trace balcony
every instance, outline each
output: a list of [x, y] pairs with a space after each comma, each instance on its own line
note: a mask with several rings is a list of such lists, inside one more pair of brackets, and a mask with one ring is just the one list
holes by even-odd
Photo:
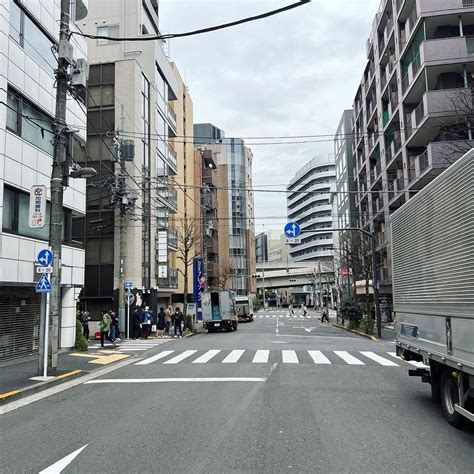
[[172, 144], [167, 143], [167, 160], [170, 166], [173, 170], [175, 175], [176, 173], [177, 175], [177, 153], [171, 145]]
[[177, 251], [178, 249], [178, 233], [177, 229], [173, 228], [169, 228], [168, 231], [168, 247], [170, 250]]
[[176, 115], [174, 111], [171, 107], [169, 103], [167, 105], [167, 117], [170, 124], [175, 133], [177, 132], [177, 119]]
[[167, 276], [158, 276], [157, 281], [158, 288], [159, 290], [166, 289], [177, 289], [178, 287], [178, 270], [173, 268], [168, 268], [167, 271]]
[[166, 202], [169, 212], [177, 212], [178, 203], [177, 200], [177, 191], [169, 187], [170, 185], [164, 181], [159, 180], [157, 184], [158, 194], [159, 197]]
[[[329, 195], [330, 191], [331, 183], [329, 182], [320, 182], [312, 185], [308, 188], [303, 191], [308, 192], [318, 191], [321, 193]], [[308, 201], [308, 194], [302, 193], [297, 193], [294, 195], [290, 195], [287, 201], [287, 205], [290, 206], [297, 203], [303, 198], [307, 205]], [[296, 210], [298, 206], [297, 206], [290, 211]], [[326, 180], [324, 181], [329, 181], [329, 178]], [[327, 199], [327, 196], [324, 198]]]

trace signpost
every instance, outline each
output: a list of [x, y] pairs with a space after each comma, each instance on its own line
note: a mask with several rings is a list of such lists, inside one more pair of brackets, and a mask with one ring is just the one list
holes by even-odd
[[49, 339], [49, 317], [50, 295], [52, 289], [52, 285], [48, 278], [48, 274], [52, 274], [52, 269], [51, 265], [53, 258], [53, 252], [49, 249], [43, 249], [38, 253], [36, 261], [41, 266], [37, 267], [37, 273], [41, 273], [42, 275], [36, 286], [36, 293], [45, 293], [45, 308], [42, 334], [43, 334], [42, 348], [43, 352], [43, 362], [39, 369], [40, 374], [42, 369], [43, 378], [47, 378], [48, 345]]
[[286, 237], [286, 243], [287, 245], [294, 244], [301, 244], [301, 239], [299, 236], [301, 232], [301, 229], [299, 224], [295, 222], [288, 222], [285, 226], [284, 228], [284, 232]]
[[33, 185], [30, 191], [29, 214], [29, 228], [43, 228], [46, 223], [47, 197], [47, 190], [45, 186], [41, 185]]
[[125, 301], [127, 305], [127, 339], [131, 338], [130, 337], [130, 306], [133, 302], [134, 300], [134, 296], [131, 290], [132, 290], [133, 286], [134, 286], [133, 282], [129, 281], [125, 281], [124, 286], [126, 291], [125, 294]]

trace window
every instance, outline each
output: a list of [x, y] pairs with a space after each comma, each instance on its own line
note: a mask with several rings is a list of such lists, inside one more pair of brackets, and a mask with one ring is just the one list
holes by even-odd
[[[4, 209], [2, 223], [2, 228], [4, 232], [15, 234], [36, 239], [48, 241], [49, 237], [49, 225], [47, 224], [42, 228], [30, 228], [28, 224], [29, 216], [29, 194], [19, 190], [5, 186], [4, 189]], [[68, 209], [64, 209], [63, 232], [63, 243], [70, 244], [72, 237], [72, 212]], [[48, 201], [47, 205], [46, 222], [50, 221], [50, 204]]]
[[[119, 25], [111, 25], [107, 26], [101, 26], [97, 27], [97, 36], [116, 37], [120, 36], [119, 35]], [[112, 41], [114, 40], [102, 39], [97, 39], [97, 46], [116, 44], [118, 42]]]
[[22, 96], [12, 89], [8, 87], [7, 102], [9, 107], [7, 115], [7, 129], [46, 152], [53, 155], [54, 147], [52, 141], [53, 136], [52, 131], [52, 125], [53, 119], [44, 113]]
[[9, 33], [11, 38], [13, 39], [32, 57], [46, 70], [50, 72], [56, 67], [57, 62], [53, 54], [52, 49], [55, 43], [18, 5], [15, 1], [11, 0], [10, 5], [10, 26]]

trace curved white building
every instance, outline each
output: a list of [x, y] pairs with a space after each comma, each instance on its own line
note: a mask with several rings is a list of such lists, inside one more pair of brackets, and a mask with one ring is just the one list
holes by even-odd
[[289, 250], [290, 258], [294, 261], [326, 261], [333, 257], [333, 233], [329, 231], [315, 234], [306, 234], [307, 231], [333, 228], [332, 206], [330, 193], [334, 189], [336, 174], [334, 157], [325, 155], [314, 158], [298, 171], [287, 187], [288, 194], [287, 199], [287, 210], [288, 220], [299, 223], [302, 231], [301, 235], [302, 239], [301, 244], [290, 246]]

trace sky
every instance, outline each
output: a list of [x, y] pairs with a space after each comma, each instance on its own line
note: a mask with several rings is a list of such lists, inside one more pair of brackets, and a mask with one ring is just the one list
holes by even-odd
[[[224, 130], [227, 137], [241, 137], [253, 151], [253, 184], [256, 189], [283, 190], [297, 171], [315, 156], [333, 154], [334, 148], [332, 139], [344, 110], [351, 107], [366, 63], [366, 42], [380, 0], [312, 0], [311, 3], [269, 18], [206, 34], [170, 40], [168, 46], [171, 60], [175, 61], [189, 89], [194, 107], [194, 123], [209, 122]], [[175, 33], [207, 27], [255, 15], [291, 4], [297, 0], [159, 0], [160, 28], [163, 33]], [[255, 192], [256, 233], [272, 229], [282, 229], [286, 221], [286, 194]], [[284, 137], [309, 135], [314, 137], [301, 139], [273, 138], [258, 139], [250, 137]], [[311, 141], [307, 143], [280, 144], [284, 141]]]

